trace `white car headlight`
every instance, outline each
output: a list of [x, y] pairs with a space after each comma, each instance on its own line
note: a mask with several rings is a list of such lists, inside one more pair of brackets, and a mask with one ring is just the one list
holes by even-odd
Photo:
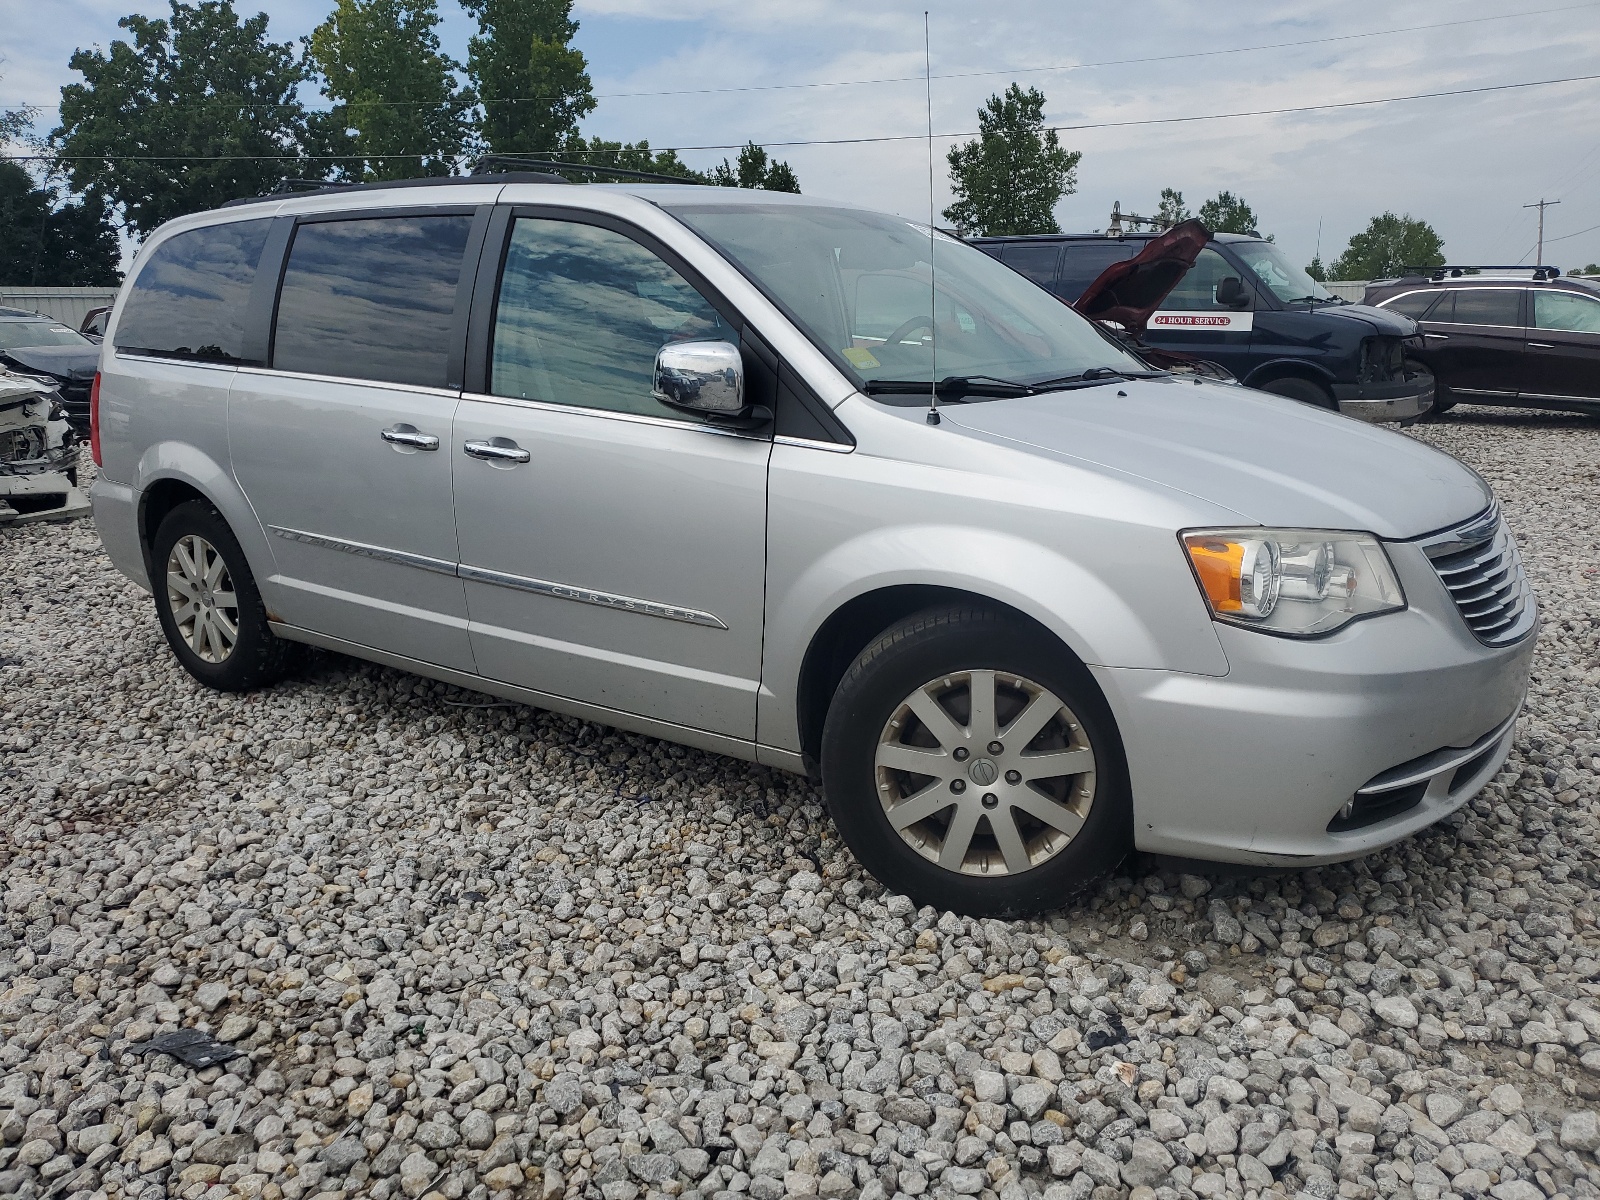
[[1308, 637], [1329, 633], [1356, 619], [1406, 607], [1404, 594], [1383, 545], [1373, 536], [1343, 531], [1246, 528], [1184, 532], [1180, 537], [1215, 620], [1285, 636]]

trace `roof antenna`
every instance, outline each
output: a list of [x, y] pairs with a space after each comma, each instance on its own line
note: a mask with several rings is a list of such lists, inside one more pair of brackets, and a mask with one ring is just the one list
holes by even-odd
[[931, 111], [931, 43], [929, 31], [929, 13], [925, 9], [924, 18], [925, 48], [925, 92], [927, 111], [928, 188], [930, 256], [930, 406], [925, 419], [929, 425], [940, 425], [937, 396], [937, 312], [935, 197], [935, 165], [933, 145], [933, 129]]

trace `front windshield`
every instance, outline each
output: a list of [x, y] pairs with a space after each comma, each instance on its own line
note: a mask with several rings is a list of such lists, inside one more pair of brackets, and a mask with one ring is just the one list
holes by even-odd
[[0, 321], [0, 349], [12, 349], [41, 346], [69, 346], [92, 347], [93, 343], [65, 325], [33, 320]]
[[721, 251], [794, 319], [805, 334], [861, 385], [890, 380], [928, 382], [953, 376], [983, 376], [1026, 385], [1076, 376], [1096, 368], [1122, 373], [1146, 373], [1150, 368], [1111, 343], [1092, 324], [1049, 293], [977, 249], [941, 234], [936, 249], [937, 300], [930, 314], [930, 239], [926, 225], [860, 210], [784, 204], [671, 206], [672, 212]]
[[1245, 241], [1228, 243], [1228, 248], [1236, 255], [1267, 285], [1280, 301], [1287, 303], [1336, 299], [1328, 291], [1301, 268], [1293, 264], [1277, 245], [1265, 241]]

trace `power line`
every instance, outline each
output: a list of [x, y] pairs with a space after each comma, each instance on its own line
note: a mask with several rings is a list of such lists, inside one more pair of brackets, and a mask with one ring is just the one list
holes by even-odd
[[[1037, 67], [992, 69], [931, 75], [933, 80], [946, 80], [1073, 71], [1128, 65], [1143, 65], [1334, 43], [1588, 9], [1600, 7], [1600, 0], [1588, 0], [1584, 3], [1481, 17], [1281, 42], [1165, 55]], [[789, 90], [879, 85], [923, 81], [923, 75], [710, 88], [608, 93], [594, 94], [593, 99], [655, 98], [677, 96], [754, 93]], [[216, 98], [199, 103], [164, 107], [193, 108], [216, 106], [247, 109], [303, 107], [296, 102], [266, 102], [242, 103]], [[447, 107], [452, 102], [360, 101], [361, 107]], [[531, 96], [477, 101], [483, 106], [559, 100], [565, 96]], [[0, 108], [59, 109], [59, 104], [21, 102]]]
[[1544, 241], [1548, 244], [1570, 239], [1590, 233], [1600, 229], [1600, 225], [1596, 225], [1585, 229], [1556, 237], [1548, 238]]
[[[1322, 104], [1171, 117], [1057, 125], [1045, 127], [1061, 133], [1113, 128], [1193, 123], [1205, 121], [1340, 110], [1420, 100], [1500, 92], [1599, 80], [1600, 74], [1582, 75]], [[361, 155], [344, 154], [317, 156], [196, 155], [190, 156], [136, 155], [92, 155], [78, 156], [24, 155], [8, 156], [14, 161], [246, 161], [281, 162], [348, 161]], [[925, 139], [926, 133], [823, 139], [801, 139], [766, 141], [758, 143], [766, 148], [884, 143]], [[729, 150], [742, 149], [746, 143], [730, 143], [651, 147], [653, 153]], [[368, 157], [429, 159], [437, 155], [388, 153]], [[977, 131], [933, 134], [942, 139], [977, 137]], [[617, 154], [615, 150], [567, 151], [563, 154]]]

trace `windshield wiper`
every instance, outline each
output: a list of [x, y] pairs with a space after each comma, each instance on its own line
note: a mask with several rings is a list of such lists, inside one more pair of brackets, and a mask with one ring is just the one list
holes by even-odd
[[1310, 304], [1323, 303], [1331, 303], [1340, 304], [1347, 303], [1343, 298], [1335, 296], [1328, 296], [1322, 297], [1308, 295], [1285, 301], [1285, 303], [1306, 303]]
[[1104, 367], [1094, 367], [1080, 373], [1036, 382], [1030, 385], [1035, 393], [1082, 388], [1135, 379], [1163, 378], [1171, 373], [1166, 371], [1125, 371]]
[[901, 395], [936, 395], [942, 399], [958, 399], [965, 396], [980, 396], [1002, 398], [1034, 394], [1035, 386], [984, 375], [967, 376], [949, 376], [936, 382], [893, 379], [872, 379], [863, 384], [863, 390], [870, 395], [884, 394]]

